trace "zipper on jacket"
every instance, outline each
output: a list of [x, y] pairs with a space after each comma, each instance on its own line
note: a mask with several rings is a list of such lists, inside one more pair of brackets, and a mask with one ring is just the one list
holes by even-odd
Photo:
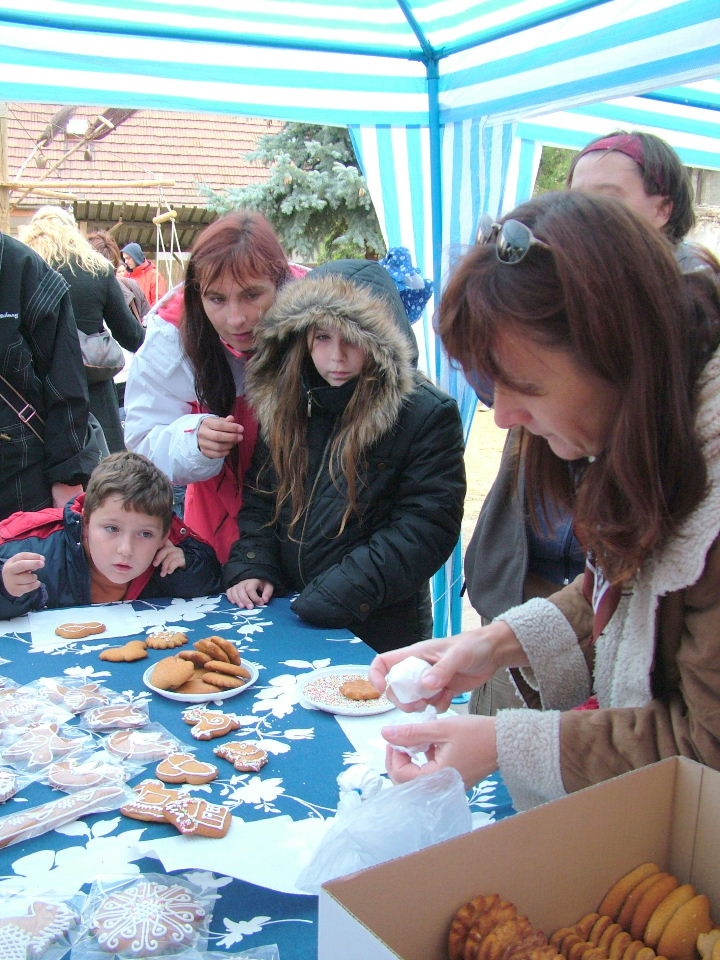
[[315, 477], [313, 483], [305, 512], [300, 540], [298, 548], [298, 570], [303, 586], [307, 585], [302, 566], [302, 554], [305, 543], [305, 534], [311, 507], [316, 491], [322, 475], [327, 455], [329, 460], [328, 454], [334, 435], [335, 431], [333, 430], [327, 440], [321, 456], [321, 460]]

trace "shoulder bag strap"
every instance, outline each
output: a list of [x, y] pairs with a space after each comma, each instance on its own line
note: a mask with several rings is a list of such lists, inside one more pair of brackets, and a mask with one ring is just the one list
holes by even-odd
[[[10, 382], [0, 375], [0, 397], [13, 411], [22, 423], [26, 424], [38, 439], [42, 441], [43, 437], [31, 421], [34, 417], [40, 430], [44, 427], [44, 421], [34, 407], [26, 401]], [[5, 391], [11, 391], [10, 395]]]

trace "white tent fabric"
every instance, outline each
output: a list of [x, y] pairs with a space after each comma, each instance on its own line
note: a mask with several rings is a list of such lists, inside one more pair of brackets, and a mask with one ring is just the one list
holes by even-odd
[[[104, 104], [125, 107], [222, 112], [349, 126], [389, 245], [406, 245], [425, 276], [433, 276], [438, 290], [452, 260], [472, 240], [481, 211], [498, 214], [530, 195], [542, 141], [577, 147], [594, 135], [622, 125], [665, 131], [686, 162], [720, 169], [720, 90], [713, 78], [720, 76], [720, 9], [716, 0], [285, 0], [210, 0], [205, 5], [189, 0], [0, 0], [0, 97], [5, 100]], [[420, 335], [426, 370], [458, 398], [468, 429], [476, 398], [438, 349], [430, 323], [431, 307]], [[436, 633], [459, 627], [460, 550], [434, 584]]]

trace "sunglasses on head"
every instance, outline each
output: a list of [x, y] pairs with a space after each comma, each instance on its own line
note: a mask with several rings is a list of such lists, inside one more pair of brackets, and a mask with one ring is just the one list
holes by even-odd
[[532, 246], [538, 246], [547, 250], [551, 249], [550, 245], [536, 238], [528, 226], [518, 220], [510, 219], [501, 224], [494, 221], [486, 212], [481, 218], [477, 234], [476, 244], [480, 245], [495, 244], [496, 254], [499, 261], [509, 264], [517, 264], [523, 260]]

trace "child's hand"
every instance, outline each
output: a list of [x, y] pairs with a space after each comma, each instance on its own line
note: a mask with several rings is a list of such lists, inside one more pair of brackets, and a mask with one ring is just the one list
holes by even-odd
[[229, 600], [238, 606], [247, 609], [252, 609], [256, 606], [265, 606], [270, 600], [274, 592], [274, 585], [269, 581], [261, 579], [247, 579], [232, 586], [227, 590], [226, 595]]
[[8, 559], [3, 566], [2, 571], [3, 583], [7, 593], [14, 597], [20, 597], [39, 588], [40, 581], [35, 571], [45, 566], [45, 558], [40, 554], [28, 552], [21, 552]]
[[160, 576], [164, 577], [186, 566], [185, 555], [181, 548], [168, 542], [157, 551], [153, 560], [153, 566], [160, 567]]

